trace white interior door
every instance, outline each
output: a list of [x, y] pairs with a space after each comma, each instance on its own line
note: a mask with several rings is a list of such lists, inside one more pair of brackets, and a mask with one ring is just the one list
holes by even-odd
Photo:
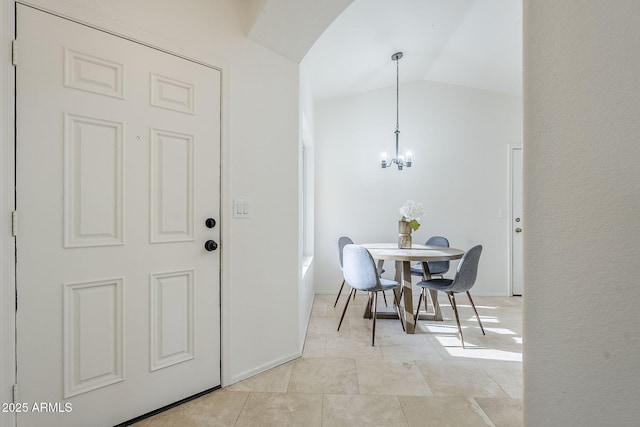
[[522, 188], [522, 175], [523, 171], [522, 166], [522, 147], [511, 147], [510, 151], [511, 177], [511, 248], [510, 252], [511, 256], [511, 274], [512, 294], [521, 296], [523, 293], [523, 239], [524, 225], [522, 213]]
[[[219, 241], [219, 226], [207, 227], [206, 218], [219, 219], [220, 157], [220, 71], [21, 5], [17, 9], [17, 37], [20, 55], [17, 70], [17, 205], [20, 227], [17, 238], [17, 370], [19, 401], [29, 404], [28, 412], [18, 415], [18, 426], [109, 426], [135, 417], [220, 384], [220, 250], [205, 250], [205, 241]], [[41, 413], [32, 405], [49, 404]]]

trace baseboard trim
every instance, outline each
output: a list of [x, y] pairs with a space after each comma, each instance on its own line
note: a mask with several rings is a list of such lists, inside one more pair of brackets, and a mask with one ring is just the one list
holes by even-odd
[[251, 377], [296, 359], [302, 356], [302, 352], [299, 351], [284, 357], [277, 359], [253, 369], [234, 375], [228, 385], [231, 385], [235, 383]]

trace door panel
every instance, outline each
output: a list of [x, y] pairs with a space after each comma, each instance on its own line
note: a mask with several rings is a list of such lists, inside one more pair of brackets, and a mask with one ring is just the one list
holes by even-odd
[[219, 241], [219, 227], [206, 228], [205, 218], [219, 218], [220, 158], [220, 72], [213, 69], [19, 4], [17, 25], [20, 60], [17, 70], [17, 201], [21, 229], [17, 239], [17, 283], [19, 307], [17, 317], [18, 384], [22, 403], [58, 403], [71, 411], [19, 414], [19, 426], [96, 426], [117, 424], [220, 384], [220, 330], [219, 251], [206, 251], [203, 244], [208, 240]]

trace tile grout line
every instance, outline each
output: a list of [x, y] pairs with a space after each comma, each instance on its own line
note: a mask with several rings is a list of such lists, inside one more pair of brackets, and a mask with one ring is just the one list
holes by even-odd
[[241, 415], [245, 408], [251, 392], [247, 392], [247, 395], [239, 412], [238, 413], [234, 422], [234, 426], [236, 426], [237, 425]]
[[484, 411], [473, 397], [470, 397], [466, 399], [471, 403], [471, 405], [476, 413], [486, 422], [489, 427], [496, 427], [492, 420], [490, 418]]

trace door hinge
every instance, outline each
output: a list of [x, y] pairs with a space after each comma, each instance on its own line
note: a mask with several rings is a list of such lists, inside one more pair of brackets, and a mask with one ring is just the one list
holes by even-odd
[[15, 238], [17, 236], [18, 230], [18, 216], [17, 211], [12, 211], [12, 216], [11, 214], [12, 220], [12, 234]]
[[19, 400], [18, 385], [17, 383], [13, 385], [12, 389], [12, 393], [13, 403], [17, 403]]
[[18, 45], [17, 40], [13, 40], [12, 43], [12, 64], [13, 66], [17, 66], [18, 58]]

